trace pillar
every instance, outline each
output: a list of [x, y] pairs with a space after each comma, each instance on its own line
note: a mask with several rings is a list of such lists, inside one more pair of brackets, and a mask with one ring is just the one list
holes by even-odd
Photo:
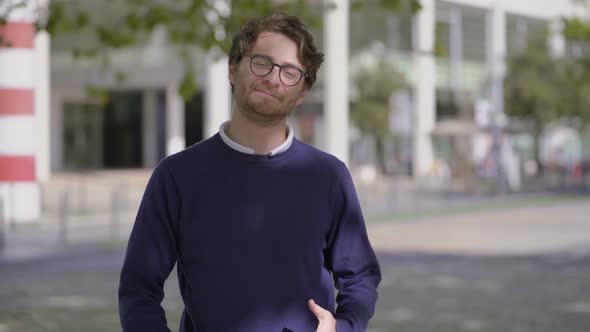
[[205, 139], [210, 137], [217, 133], [221, 124], [231, 118], [231, 90], [228, 77], [229, 72], [228, 65], [228, 57], [215, 50], [209, 53], [207, 71], [207, 85], [205, 93], [204, 133], [203, 138]]
[[462, 13], [459, 6], [453, 5], [450, 10], [450, 55], [450, 70], [451, 86], [455, 93], [461, 89], [461, 70], [463, 59], [463, 42], [462, 33], [463, 29], [462, 24]]
[[185, 126], [184, 105], [184, 101], [179, 92], [179, 86], [178, 82], [170, 82], [166, 89], [166, 155], [170, 155], [180, 151], [186, 147], [185, 138]]
[[36, 159], [38, 134], [36, 130], [35, 108], [36, 104], [35, 91], [37, 86], [36, 65], [34, 16], [31, 4], [14, 9], [8, 16], [7, 24], [0, 28], [0, 34], [7, 45], [0, 46], [0, 199], [3, 203], [4, 220], [14, 223], [37, 221], [40, 214], [40, 192], [37, 180]]
[[555, 18], [550, 21], [549, 26], [549, 34], [548, 38], [549, 48], [553, 57], [555, 58], [559, 58], [565, 55], [566, 51], [566, 42], [565, 38], [563, 34], [563, 26], [564, 24], [561, 18]]
[[335, 156], [345, 163], [349, 164], [349, 98], [348, 83], [349, 31], [349, 0], [326, 0], [326, 8], [324, 14], [324, 43], [325, 59], [324, 63], [325, 69], [324, 92], [324, 118], [326, 137], [326, 151]]
[[434, 47], [435, 25], [435, 4], [434, 0], [421, 0], [422, 8], [416, 15], [414, 19], [414, 32], [413, 41], [415, 68], [416, 75], [414, 80], [415, 104], [413, 123], [413, 156], [412, 169], [414, 178], [421, 178], [427, 176], [431, 169], [433, 162], [433, 150], [431, 137], [431, 133], [434, 127], [436, 114], [435, 101], [435, 61], [433, 51]]
[[[219, 48], [212, 48], [209, 53], [207, 60], [208, 64], [206, 69], [207, 87], [205, 92], [204, 132], [203, 138], [207, 139], [218, 132], [220, 125], [231, 118], [231, 89], [228, 76], [229, 75], [228, 58]], [[231, 12], [231, 4], [230, 0], [207, 0], [215, 10], [207, 12], [207, 19], [209, 23], [215, 30], [215, 37], [218, 41], [222, 41], [226, 37], [226, 32], [220, 19], [223, 17], [228, 18]]]
[[503, 80], [505, 72], [506, 42], [506, 15], [503, 9], [501, 0], [494, 0], [490, 12], [488, 13], [487, 36], [487, 63], [490, 77], [492, 81], [490, 95], [492, 110], [498, 120], [503, 113]]

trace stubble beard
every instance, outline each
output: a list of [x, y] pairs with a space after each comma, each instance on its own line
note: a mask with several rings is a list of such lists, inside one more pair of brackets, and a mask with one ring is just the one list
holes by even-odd
[[249, 103], [245, 103], [240, 106], [238, 104], [238, 109], [247, 119], [260, 126], [266, 127], [275, 125], [280, 123], [290, 115], [292, 110], [285, 108], [270, 112], [265, 112], [258, 109], [254, 106]]
[[[235, 101], [237, 109], [245, 118], [259, 126], [266, 127], [277, 125], [284, 121], [292, 112], [295, 105], [295, 101], [279, 106], [279, 109], [267, 109], [271, 106], [260, 103], [254, 103], [246, 97], [238, 98], [236, 97]], [[239, 100], [244, 99], [246, 100]]]

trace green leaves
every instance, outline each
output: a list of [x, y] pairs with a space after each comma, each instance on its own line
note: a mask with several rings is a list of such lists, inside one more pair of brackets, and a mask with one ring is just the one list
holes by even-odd
[[132, 12], [128, 14], [127, 14], [124, 20], [125, 20], [125, 24], [128, 26], [131, 31], [140, 31], [140, 30], [145, 28], [146, 27], [144, 23], [144, 21], [137, 12]]
[[104, 106], [105, 105], [109, 102], [110, 98], [109, 92], [107, 90], [94, 87], [86, 87], [85, 90], [86, 94], [90, 100], [91, 100], [96, 103]]
[[143, 20], [148, 31], [150, 31], [156, 26], [161, 24], [164, 25], [169, 25], [173, 20], [175, 16], [176, 12], [173, 8], [165, 7], [164, 5], [156, 4], [155, 5], [148, 7], [144, 16]]
[[530, 121], [534, 123], [543, 124], [555, 121], [573, 119], [580, 125], [590, 122], [590, 62], [587, 56], [579, 57], [566, 56], [558, 58], [552, 57], [547, 46], [546, 38], [530, 41], [524, 53], [508, 59], [508, 68], [504, 83], [505, 111], [509, 116]]
[[379, 3], [382, 8], [386, 10], [393, 11], [400, 11], [402, 8], [403, 10], [402, 4], [402, 0], [379, 0]]
[[[228, 0], [231, 7], [229, 17], [213, 4], [210, 0], [176, 0], [172, 1], [152, 0], [129, 0], [93, 2], [87, 1], [82, 2], [67, 0], [50, 0], [46, 20], [38, 22], [38, 29], [46, 29], [52, 36], [65, 35], [76, 37], [85, 35], [84, 47], [77, 45], [71, 49], [73, 57], [95, 57], [101, 59], [104, 64], [109, 65], [110, 50], [140, 45], [149, 36], [156, 27], [163, 26], [167, 32], [170, 49], [184, 50], [196, 47], [206, 51], [217, 48], [227, 52], [231, 45], [233, 35], [251, 18], [275, 11], [283, 11], [297, 16], [313, 30], [318, 31], [322, 27], [323, 10], [330, 10], [323, 7], [323, 2], [304, 0], [270, 0], [240, 1]], [[388, 11], [414, 11], [420, 8], [419, 0], [374, 0], [370, 3]], [[179, 54], [187, 69], [185, 77], [181, 85], [182, 94], [186, 99], [195, 92], [196, 86], [192, 69], [194, 65], [191, 58]], [[363, 6], [366, 1], [353, 1], [352, 6]], [[208, 16], [215, 16], [217, 20], [209, 20]], [[217, 33], [220, 29], [224, 31], [225, 35]]]
[[350, 115], [353, 122], [363, 134], [375, 135], [379, 140], [390, 135], [389, 126], [389, 116], [390, 110], [389, 99], [392, 93], [407, 86], [404, 76], [390, 63], [382, 57], [375, 66], [366, 68], [362, 70], [354, 76], [354, 81], [358, 94], [358, 98], [352, 106]]
[[81, 11], [79, 11], [76, 16], [75, 19], [75, 25], [78, 27], [83, 28], [87, 27], [90, 23], [90, 17], [88, 13]]
[[557, 82], [557, 67], [550, 55], [543, 38], [529, 42], [526, 52], [522, 54], [509, 59], [507, 74], [504, 80], [505, 111], [510, 116], [529, 120], [540, 123], [551, 121], [559, 117], [554, 109], [556, 104], [555, 85]]
[[407, 83], [403, 74], [399, 72], [393, 64], [381, 56], [375, 65], [365, 64], [363, 69], [353, 74], [353, 79], [357, 92], [357, 98], [351, 106], [350, 115], [351, 120], [363, 135], [371, 136], [375, 138], [375, 145], [379, 168], [383, 173], [387, 170], [384, 153], [384, 143], [386, 139], [392, 136], [389, 125], [390, 123], [389, 118], [391, 109], [389, 101], [392, 94], [399, 90], [407, 87]]
[[111, 48], [119, 48], [132, 45], [135, 43], [136, 39], [135, 35], [129, 31], [121, 31], [113, 27], [101, 26], [96, 27], [96, 32], [99, 42]]
[[189, 100], [197, 89], [197, 87], [193, 71], [189, 70], [186, 70], [180, 86], [179, 89], [179, 93], [181, 97], [185, 100]]
[[363, 9], [367, 6], [375, 5], [379, 7], [380, 9], [391, 12], [408, 12], [414, 14], [421, 10], [422, 6], [419, 0], [375, 0], [371, 1], [363, 0], [352, 0], [350, 4], [351, 11], [358, 11]]
[[590, 26], [588, 23], [584, 22], [578, 18], [563, 18], [564, 28], [563, 33], [565, 38], [572, 40], [586, 40], [586, 41], [590, 40]]

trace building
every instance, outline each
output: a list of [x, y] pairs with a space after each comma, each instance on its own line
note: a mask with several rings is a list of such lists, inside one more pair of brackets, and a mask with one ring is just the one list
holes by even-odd
[[[0, 198], [4, 201], [4, 216], [15, 221], [36, 219], [40, 197], [37, 182], [45, 181], [55, 172], [126, 168], [147, 168], [155, 166], [161, 158], [211, 135], [229, 114], [226, 58], [194, 49], [191, 55], [201, 91], [187, 102], [180, 97], [179, 88], [184, 72], [183, 64], [167, 45], [165, 30], [158, 29], [147, 40], [136, 47], [111, 52], [112, 63], [106, 70], [99, 59], [74, 59], [71, 50], [92, 41], [81, 34], [64, 35], [50, 40], [46, 33], [33, 34], [32, 23], [36, 18], [29, 7], [13, 12], [0, 34], [6, 39], [15, 41], [11, 48], [0, 48]], [[348, 156], [347, 79], [346, 54], [350, 54], [352, 68], [358, 56], [377, 42], [381, 44], [388, 58], [406, 75], [411, 86], [398, 116], [407, 120], [411, 129], [404, 133], [412, 143], [407, 149], [413, 174], [418, 177], [429, 176], [436, 156], [432, 135], [439, 121], [460, 118], [475, 119], [477, 111], [502, 113], [501, 83], [506, 55], [525, 47], [528, 36], [543, 30], [546, 25], [553, 26], [551, 40], [556, 50], [564, 47], [558, 24], [560, 16], [577, 14], [582, 10], [569, 0], [553, 0], [542, 4], [532, 0], [421, 0], [423, 9], [415, 16], [387, 14], [369, 6], [365, 11], [349, 13], [347, 0], [339, 0], [335, 13], [327, 14], [324, 34], [319, 38], [328, 50], [327, 68], [336, 63], [335, 69], [326, 68], [323, 78], [292, 121], [297, 134], [306, 141], [324, 148], [347, 161], [356, 158]], [[106, 23], [111, 18], [100, 2], [85, 1]], [[46, 1], [38, 0], [40, 5], [46, 5]]]

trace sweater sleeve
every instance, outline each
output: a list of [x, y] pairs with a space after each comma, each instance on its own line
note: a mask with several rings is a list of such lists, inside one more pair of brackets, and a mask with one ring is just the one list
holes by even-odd
[[329, 245], [326, 256], [328, 265], [331, 269], [338, 294], [336, 299], [337, 307], [335, 314], [337, 332], [350, 332], [365, 331], [369, 320], [373, 316], [377, 297], [377, 287], [382, 278], [379, 265], [368, 238], [363, 216], [351, 176], [343, 163], [337, 173], [332, 195], [333, 213], [332, 228], [330, 232]]
[[129, 332], [138, 331], [169, 331], [164, 311], [161, 305], [164, 295], [163, 286], [176, 261], [179, 211], [180, 211], [180, 199], [172, 176], [161, 162], [154, 171], [148, 183], [138, 211], [128, 244], [125, 258], [121, 273], [118, 293], [119, 297], [119, 313], [123, 331]]

